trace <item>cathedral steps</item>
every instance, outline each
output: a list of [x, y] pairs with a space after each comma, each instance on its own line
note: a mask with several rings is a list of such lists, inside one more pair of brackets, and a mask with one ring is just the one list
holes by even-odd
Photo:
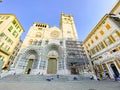
[[30, 75], [24, 74], [22, 75], [11, 75], [1, 78], [0, 81], [8, 82], [17, 81], [22, 81], [20, 82], [24, 81], [33, 82], [45, 81], [49, 81], [47, 79], [52, 79], [50, 81], [59, 81], [63, 82], [68, 81], [80, 81], [84, 79], [88, 79], [84, 77], [79, 75], [60, 75], [58, 79], [57, 75]]

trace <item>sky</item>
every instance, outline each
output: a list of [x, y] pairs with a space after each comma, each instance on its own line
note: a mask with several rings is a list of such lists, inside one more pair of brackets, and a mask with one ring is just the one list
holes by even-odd
[[79, 40], [82, 41], [87, 37], [90, 32], [101, 19], [105, 14], [110, 12], [110, 11], [116, 3], [119, 0], [1, 0], [4, 2], [0, 3], [0, 13], [5, 14], [15, 14], [17, 18], [21, 24], [25, 32], [22, 34], [21, 38], [23, 41], [30, 27], [31, 26], [32, 26], [34, 22], [46, 23], [50, 25], [50, 27], [57, 26], [59, 29], [60, 20], [60, 16], [62, 12], [69, 15], [70, 14], [72, 14], [74, 18], [74, 20], [78, 34]]

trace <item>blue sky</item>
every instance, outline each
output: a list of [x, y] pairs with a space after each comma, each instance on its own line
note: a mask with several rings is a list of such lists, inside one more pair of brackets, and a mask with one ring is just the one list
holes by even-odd
[[60, 18], [61, 12], [65, 13], [66, 14], [72, 14], [74, 18], [75, 23], [79, 38], [80, 41], [83, 41], [90, 32], [100, 20], [105, 14], [110, 12], [110, 11], [117, 1], [118, 0], [3, 0], [2, 4], [1, 2], [0, 5], [0, 13], [15, 14], [25, 31], [22, 35], [22, 40], [24, 40], [24, 38], [33, 22], [37, 22], [46, 23], [50, 25], [51, 27], [55, 26], [59, 27]]

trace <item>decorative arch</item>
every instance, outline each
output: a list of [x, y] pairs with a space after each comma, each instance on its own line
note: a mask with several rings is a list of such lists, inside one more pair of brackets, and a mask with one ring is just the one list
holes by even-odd
[[46, 45], [44, 49], [44, 54], [47, 55], [49, 55], [47, 54], [51, 51], [57, 52], [59, 56], [59, 58], [63, 58], [64, 54], [64, 52], [63, 48], [59, 45], [55, 43], [51, 43], [51, 44]]
[[37, 48], [29, 47], [27, 48], [22, 51], [21, 51], [19, 59], [17, 66], [17, 68], [22, 69], [26, 70], [24, 72], [28, 74], [29, 74], [32, 69], [37, 69], [39, 60], [39, 50]]
[[46, 45], [43, 49], [43, 54], [42, 52], [43, 56], [42, 54], [43, 57], [42, 58], [43, 62], [46, 62], [46, 69], [47, 69], [46, 73], [49, 74], [57, 74], [58, 69], [64, 69], [64, 59], [63, 55], [64, 57], [64, 52], [63, 48], [59, 45], [55, 43], [53, 43]]

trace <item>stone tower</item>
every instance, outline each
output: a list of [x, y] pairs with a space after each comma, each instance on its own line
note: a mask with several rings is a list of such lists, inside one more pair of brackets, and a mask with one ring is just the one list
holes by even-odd
[[62, 29], [63, 38], [65, 39], [69, 39], [70, 38], [71, 39], [78, 40], [78, 37], [75, 25], [74, 20], [72, 15], [67, 15], [63, 13], [61, 14], [60, 27], [61, 31]]

